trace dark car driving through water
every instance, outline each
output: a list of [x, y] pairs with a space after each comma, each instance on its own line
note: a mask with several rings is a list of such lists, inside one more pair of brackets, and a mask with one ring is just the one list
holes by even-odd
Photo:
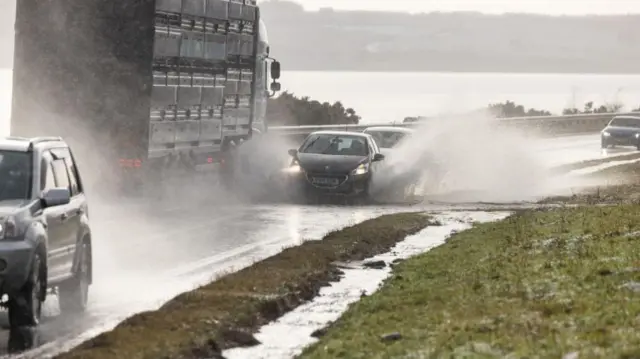
[[293, 149], [288, 152], [293, 157], [288, 171], [289, 189], [293, 194], [307, 199], [327, 195], [336, 195], [364, 199], [368, 199], [370, 184], [378, 168], [378, 163], [385, 158], [373, 138], [369, 134], [334, 131], [318, 131], [309, 135], [297, 150]]
[[632, 146], [640, 150], [640, 116], [615, 116], [601, 132], [601, 148], [604, 149], [617, 146]]

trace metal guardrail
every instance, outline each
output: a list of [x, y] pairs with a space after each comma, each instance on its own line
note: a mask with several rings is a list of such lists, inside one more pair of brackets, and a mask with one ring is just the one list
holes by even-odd
[[[614, 116], [625, 115], [633, 115], [640, 116], [640, 113], [610, 113], [588, 114], [557, 116], [540, 116], [528, 117], [506, 118], [496, 120], [501, 124], [511, 127], [526, 128], [531, 128], [541, 132], [559, 134], [596, 132], [605, 127]], [[420, 122], [394, 123], [384, 123], [349, 125], [330, 125], [308, 126], [278, 126], [270, 127], [269, 132], [280, 135], [304, 136], [316, 131], [326, 130], [343, 131], [355, 131], [360, 132], [369, 127], [382, 126], [393, 126], [414, 128], [430, 121], [428, 119]]]

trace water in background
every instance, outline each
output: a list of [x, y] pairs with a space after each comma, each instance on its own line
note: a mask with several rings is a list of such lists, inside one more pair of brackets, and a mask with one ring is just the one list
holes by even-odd
[[[283, 88], [300, 95], [321, 101], [342, 101], [346, 107], [353, 107], [366, 123], [402, 121], [405, 116], [430, 115], [446, 112], [464, 112], [484, 107], [488, 104], [510, 100], [529, 108], [545, 109], [558, 114], [563, 108], [575, 106], [581, 108], [586, 101], [594, 101], [598, 105], [608, 102], [618, 101], [627, 105], [627, 109], [640, 106], [640, 75], [542, 74], [456, 73], [364, 73], [342, 72], [292, 72], [283, 72], [282, 78]], [[0, 135], [8, 135], [11, 104], [11, 70], [0, 70]]]
[[459, 73], [364, 73], [342, 72], [294, 72], [283, 72], [282, 80], [283, 88], [300, 95], [323, 101], [342, 101], [346, 107], [353, 107], [362, 118], [363, 123], [402, 121], [407, 116], [426, 116], [441, 113], [461, 113], [482, 108], [491, 103], [498, 103], [510, 100], [529, 108], [543, 109], [559, 114], [567, 107], [583, 108], [584, 102], [593, 101], [598, 106], [606, 102], [618, 101], [627, 105], [627, 109], [640, 107], [640, 75], [548, 74]]

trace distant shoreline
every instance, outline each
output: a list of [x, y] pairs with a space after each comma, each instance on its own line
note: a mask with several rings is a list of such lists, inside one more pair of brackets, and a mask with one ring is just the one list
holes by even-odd
[[311, 69], [287, 68], [285, 63], [282, 63], [282, 68], [283, 72], [316, 72], [320, 73], [324, 72], [341, 73], [403, 73], [408, 74], [412, 73], [429, 74], [488, 74], [486, 75], [493, 74], [499, 75], [510, 74], [533, 75], [570, 75], [603, 76], [620, 75], [639, 76], [640, 72], [636, 73], [622, 72], [557, 72], [531, 71], [506, 71], [504, 72], [476, 70], [392, 70], [360, 70], [338, 69]]
[[[570, 75], [601, 76], [640, 76], [640, 72], [636, 73], [622, 72], [554, 72], [532, 71], [509, 71], [503, 72], [476, 70], [423, 70], [363, 70], [335, 69], [315, 69], [293, 68], [287, 68], [284, 62], [282, 68], [283, 72], [292, 72], [337, 73], [374, 73], [378, 74], [383, 73], [420, 74], [434, 74], [453, 75], [457, 74], [510, 75], [551, 75], [555, 76]], [[12, 71], [13, 67], [0, 67], [0, 71]]]

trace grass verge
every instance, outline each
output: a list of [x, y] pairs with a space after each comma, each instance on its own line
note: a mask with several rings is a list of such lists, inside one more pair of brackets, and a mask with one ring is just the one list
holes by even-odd
[[539, 202], [542, 204], [554, 203], [575, 204], [636, 204], [640, 203], [640, 163], [631, 163], [608, 168], [584, 176], [584, 177], [602, 185], [582, 188], [580, 192], [570, 196], [559, 196], [547, 198]]
[[332, 263], [338, 261], [362, 260], [387, 251], [404, 238], [421, 230], [430, 224], [430, 218], [421, 213], [404, 213], [384, 216], [329, 234], [322, 241], [310, 241], [282, 252], [243, 270], [226, 276], [210, 284], [177, 297], [158, 310], [135, 315], [119, 325], [113, 330], [103, 334], [58, 357], [62, 359], [98, 359], [115, 358], [138, 359], [178, 358], [217, 358], [224, 349], [256, 343], [250, 333], [317, 295], [320, 288], [339, 278], [340, 272]]
[[324, 337], [299, 357], [304, 359], [345, 358], [562, 358], [565, 354], [578, 353], [580, 358], [640, 358], [640, 282], [640, 250], [640, 206], [634, 205], [590, 206], [539, 211], [525, 211], [500, 222], [479, 225], [451, 237], [446, 244], [396, 266], [393, 274], [379, 291], [355, 304], [335, 323], [331, 325]]

